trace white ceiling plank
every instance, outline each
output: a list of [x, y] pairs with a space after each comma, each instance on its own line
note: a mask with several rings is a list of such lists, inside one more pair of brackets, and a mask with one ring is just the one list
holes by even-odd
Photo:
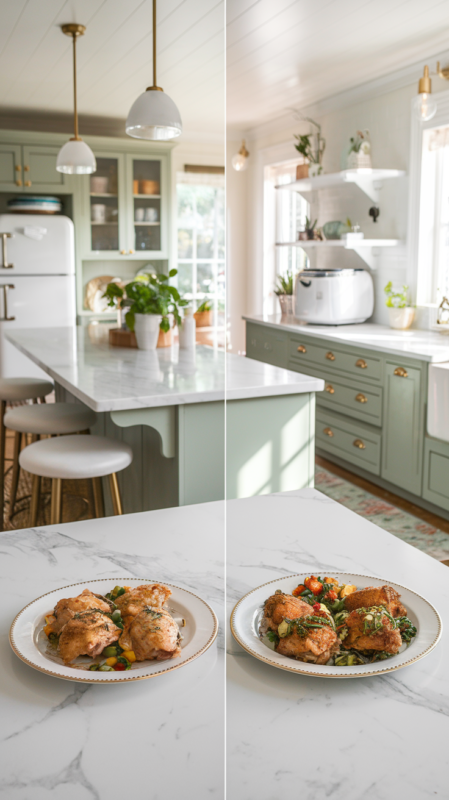
[[0, 31], [0, 57], [8, 41], [13, 34], [15, 27], [18, 23], [22, 15], [29, 0], [17, 0], [13, 3], [7, 3], [2, 9]]

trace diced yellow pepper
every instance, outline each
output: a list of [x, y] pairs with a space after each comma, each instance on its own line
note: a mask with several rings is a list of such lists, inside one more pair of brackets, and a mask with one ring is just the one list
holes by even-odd
[[127, 586], [122, 587], [125, 589], [125, 593], [126, 592], [131, 590], [131, 587]]
[[110, 657], [106, 660], [105, 664], [108, 666], [113, 667], [117, 662], [117, 658], [115, 657]]
[[124, 651], [122, 654], [122, 656], [126, 658], [130, 663], [134, 663], [136, 661], [136, 657], [134, 652], [132, 651]]
[[347, 596], [357, 591], [357, 587], [354, 585], [345, 585], [341, 592], [340, 593], [340, 598], [342, 599]]
[[47, 625], [52, 623], [55, 622], [56, 618], [54, 615], [50, 614], [45, 616], [45, 620], [47, 624]]

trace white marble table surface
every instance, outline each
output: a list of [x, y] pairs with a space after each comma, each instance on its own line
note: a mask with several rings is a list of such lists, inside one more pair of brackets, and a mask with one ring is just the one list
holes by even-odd
[[225, 383], [227, 399], [238, 399], [319, 391], [325, 387], [322, 380], [282, 369], [206, 346], [197, 345], [193, 353], [179, 349], [177, 345], [151, 352], [130, 348], [117, 348], [109, 345], [107, 327], [102, 325], [84, 327], [64, 328], [19, 329], [7, 333], [7, 339], [58, 383], [95, 411], [122, 410], [225, 400]]
[[412, 358], [433, 363], [438, 363], [449, 361], [449, 336], [430, 331], [411, 329], [405, 331], [395, 330], [385, 326], [369, 323], [335, 326], [314, 325], [297, 322], [285, 322], [279, 313], [275, 315], [265, 315], [243, 316], [244, 320], [295, 333], [320, 338], [330, 339], [338, 343], [355, 346], [359, 345], [368, 350], [380, 351]]
[[[214, 503], [0, 534], [1, 565], [0, 640], [1, 668], [0, 797], [5, 800], [171, 800], [176, 798], [223, 799], [224, 735], [223, 595], [224, 502]], [[33, 599], [50, 590], [77, 582], [111, 575], [113, 579], [129, 576], [170, 582], [197, 593], [211, 605], [220, 619], [219, 638], [205, 654], [179, 670], [150, 680], [112, 686], [84, 685], [58, 679], [35, 671], [16, 657], [8, 643], [8, 631], [17, 612]]]
[[442, 617], [446, 631], [436, 649], [426, 658], [394, 673], [365, 679], [331, 680], [298, 675], [278, 670], [248, 655], [229, 635], [227, 675], [228, 797], [234, 800], [277, 800], [290, 797], [305, 800], [375, 800], [448, 798], [449, 695], [449, 571], [447, 567], [348, 510], [311, 488], [294, 492], [227, 502], [227, 571], [229, 615], [236, 602], [250, 590], [270, 580], [303, 571], [316, 574], [343, 571], [376, 576], [413, 588], [434, 604]]

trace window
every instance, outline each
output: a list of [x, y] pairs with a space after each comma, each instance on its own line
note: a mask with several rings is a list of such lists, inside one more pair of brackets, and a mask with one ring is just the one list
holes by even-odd
[[304, 229], [306, 216], [309, 212], [309, 205], [299, 193], [295, 192], [277, 190], [275, 186], [296, 181], [296, 165], [300, 162], [296, 161], [277, 165], [265, 167], [264, 216], [264, 234], [265, 238], [264, 247], [264, 313], [271, 314], [279, 312], [277, 298], [274, 292], [277, 276], [284, 275], [290, 271], [295, 274], [307, 266], [307, 257], [304, 251], [298, 247], [281, 247], [279, 243], [295, 242], [298, 238], [298, 231]]
[[419, 219], [418, 275], [417, 297], [420, 304], [440, 302], [443, 297], [449, 297], [449, 126], [424, 130], [422, 140], [421, 181]]
[[177, 222], [178, 244], [177, 249], [178, 289], [188, 299], [193, 300], [193, 308], [197, 308], [206, 300], [211, 301], [213, 312], [213, 332], [217, 334], [225, 331], [225, 235], [224, 212], [224, 178], [221, 176], [180, 173], [177, 182]]

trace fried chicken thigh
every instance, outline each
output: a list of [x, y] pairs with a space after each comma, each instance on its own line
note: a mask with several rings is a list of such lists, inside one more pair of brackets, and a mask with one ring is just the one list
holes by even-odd
[[406, 616], [407, 612], [404, 606], [399, 602], [400, 594], [391, 587], [385, 585], [381, 587], [369, 587], [354, 592], [345, 598], [345, 608], [350, 612], [356, 609], [362, 608], [385, 606], [393, 617]]
[[89, 610], [81, 613], [77, 613], [65, 623], [59, 638], [59, 652], [65, 664], [69, 664], [80, 655], [86, 655], [94, 657], [100, 654], [105, 647], [117, 641], [121, 633], [121, 629], [116, 626], [108, 616], [96, 610]]
[[372, 620], [375, 615], [382, 611], [382, 608], [365, 608], [352, 611], [345, 621], [345, 625], [349, 628], [349, 632], [344, 641], [345, 648], [350, 648], [358, 650], [365, 650], [384, 651], [388, 653], [394, 654], [398, 652], [402, 644], [402, 638], [399, 630], [392, 627], [391, 620], [385, 615], [381, 616], [382, 627], [377, 630], [370, 630]]
[[300, 636], [295, 627], [290, 635], [280, 639], [279, 643], [276, 648], [277, 652], [287, 656], [294, 657], [300, 661], [311, 662], [318, 664], [326, 664], [330, 657], [339, 652], [340, 644], [337, 635], [333, 629], [328, 626], [321, 628], [312, 628], [305, 637]]
[[165, 603], [171, 595], [171, 590], [167, 587], [161, 584], [148, 584], [131, 589], [116, 599], [116, 604], [121, 613], [123, 621], [125, 626], [131, 622], [131, 619], [138, 615], [145, 607], [149, 607], [158, 609], [162, 608]]
[[174, 658], [181, 654], [179, 626], [167, 611], [160, 607], [156, 608], [146, 607], [131, 620], [121, 636], [119, 643], [124, 650], [133, 650], [137, 661], [154, 660], [164, 660]]
[[296, 619], [302, 616], [310, 615], [312, 613], [311, 606], [300, 598], [278, 592], [267, 599], [265, 603], [263, 620], [260, 627], [260, 633], [265, 634], [269, 629], [277, 632], [277, 628], [284, 619]]
[[113, 605], [95, 595], [90, 590], [86, 589], [79, 596], [72, 598], [65, 598], [60, 600], [56, 605], [53, 612], [56, 619], [52, 624], [52, 632], [59, 635], [65, 624], [77, 614], [92, 609], [96, 609], [107, 613], [111, 612]]

